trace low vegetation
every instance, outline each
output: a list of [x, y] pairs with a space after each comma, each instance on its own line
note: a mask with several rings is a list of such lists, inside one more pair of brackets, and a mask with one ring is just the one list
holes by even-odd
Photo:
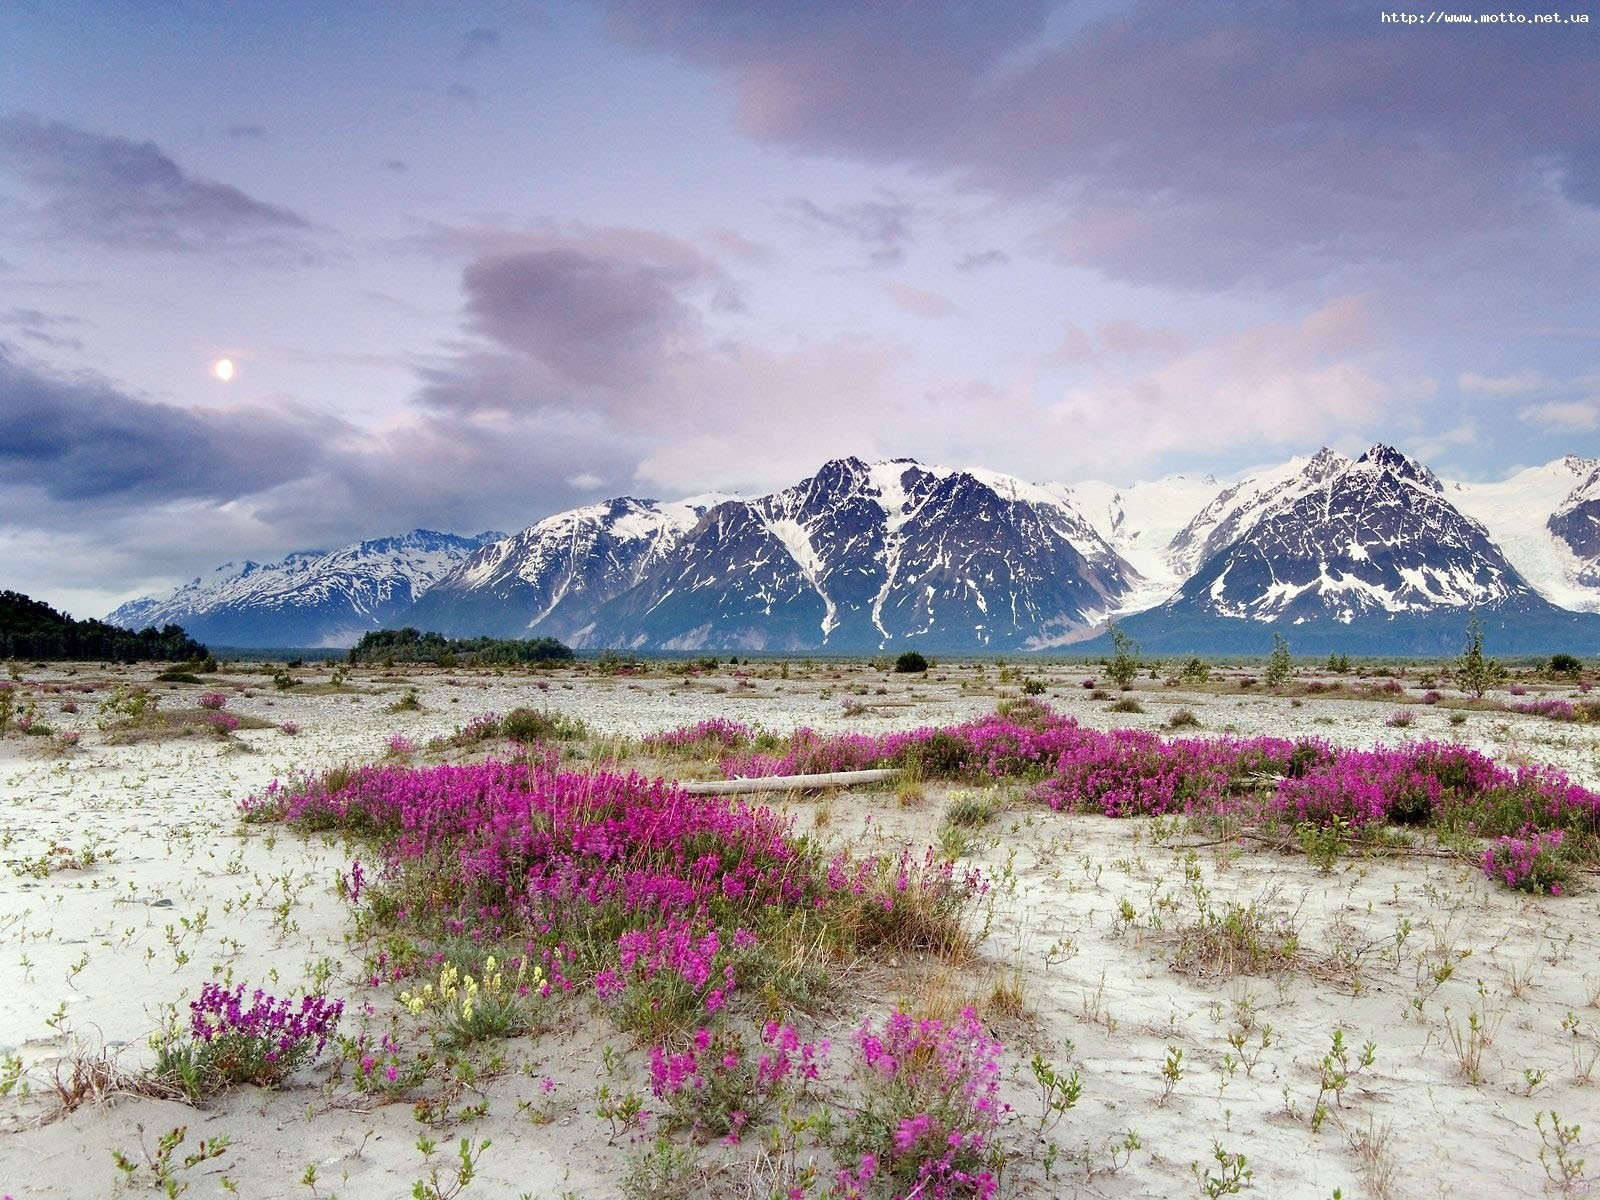
[[449, 639], [440, 634], [408, 627], [396, 630], [369, 631], [347, 654], [348, 663], [388, 665], [425, 663], [444, 667], [551, 663], [569, 661], [575, 657], [572, 649], [552, 638], [513, 640], [486, 638]]

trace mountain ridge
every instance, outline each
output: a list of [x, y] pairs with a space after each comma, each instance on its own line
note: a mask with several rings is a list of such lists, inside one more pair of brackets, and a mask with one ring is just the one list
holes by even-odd
[[[420, 531], [327, 552], [296, 552], [277, 564], [229, 563], [166, 598], [125, 604], [112, 615], [183, 620], [186, 602], [211, 640], [243, 645], [250, 621], [280, 629], [296, 609], [343, 603], [342, 626], [327, 612], [305, 621], [324, 641], [386, 621], [430, 628], [451, 636], [555, 636], [578, 647], [674, 652], [707, 650], [871, 652], [908, 646], [948, 650], [1047, 650], [1093, 639], [1109, 619], [1150, 633], [1159, 621], [1220, 643], [1239, 640], [1238, 623], [1298, 630], [1332, 620], [1352, 645], [1365, 635], [1412, 644], [1430, 640], [1415, 630], [1480, 610], [1581, 639], [1600, 621], [1600, 463], [1573, 455], [1494, 484], [1449, 483], [1395, 448], [1379, 443], [1354, 459], [1327, 448], [1231, 481], [1179, 475], [1132, 485], [1034, 483], [983, 467], [957, 468], [900, 459], [835, 458], [793, 485], [752, 498], [716, 493], [666, 503], [623, 496], [550, 515], [515, 534], [463, 538]], [[385, 560], [390, 572], [368, 570], [361, 595], [336, 567]], [[425, 561], [402, 552], [420, 536], [436, 553]], [[217, 612], [234, 619], [219, 632]]]

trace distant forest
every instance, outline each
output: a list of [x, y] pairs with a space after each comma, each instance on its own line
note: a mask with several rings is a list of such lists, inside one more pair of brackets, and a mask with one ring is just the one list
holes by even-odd
[[484, 637], [451, 640], [435, 632], [422, 633], [413, 627], [368, 632], [347, 654], [350, 664], [431, 663], [443, 666], [535, 663], [571, 660], [575, 657], [572, 649], [557, 640], [546, 637], [524, 640], [507, 640]]
[[90, 660], [126, 662], [145, 660], [180, 661], [206, 659], [208, 648], [190, 638], [181, 626], [172, 625], [135, 632], [96, 620], [76, 620], [22, 594], [8, 590], [0, 591], [0, 658], [22, 658], [38, 660]]

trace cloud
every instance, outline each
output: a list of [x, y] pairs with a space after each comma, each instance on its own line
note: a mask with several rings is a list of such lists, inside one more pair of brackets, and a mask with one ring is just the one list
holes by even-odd
[[882, 287], [896, 305], [917, 315], [935, 319], [951, 316], [962, 312], [961, 308], [946, 295], [896, 282], [885, 282]]
[[1135, 359], [1150, 356], [1172, 357], [1184, 348], [1184, 338], [1177, 330], [1164, 327], [1150, 327], [1124, 318], [1101, 322], [1093, 331], [1086, 331], [1071, 321], [1066, 325], [1061, 342], [1045, 360], [1051, 364], [1072, 365], [1102, 362], [1109, 359]]
[[1070, 389], [1046, 411], [1052, 437], [1079, 436], [1094, 450], [1072, 449], [1082, 469], [1141, 469], [1160, 456], [1185, 456], [1270, 447], [1293, 451], [1402, 415], [1408, 393], [1380, 374], [1376, 320], [1367, 302], [1358, 297], [1340, 297], [1296, 322], [1264, 322], [1222, 341], [1185, 352], [1139, 374], [1098, 379]]
[[1464, 372], [1458, 377], [1457, 386], [1463, 392], [1480, 395], [1500, 397], [1516, 396], [1549, 390], [1555, 383], [1538, 371], [1525, 370], [1508, 375], [1492, 376], [1471, 372]]
[[911, 220], [915, 211], [910, 203], [896, 199], [862, 202], [824, 207], [804, 198], [795, 198], [788, 203], [786, 211], [802, 223], [812, 228], [839, 235], [866, 248], [871, 264], [875, 266], [892, 266], [904, 260], [907, 246], [912, 239]]
[[683, 291], [713, 278], [711, 265], [686, 244], [662, 238], [667, 254], [640, 254], [644, 244], [634, 239], [613, 246], [602, 236], [548, 238], [530, 245], [509, 247], [481, 255], [463, 271], [468, 327], [504, 348], [528, 356], [572, 385], [616, 388], [640, 384], [652, 374], [676, 342], [690, 336], [698, 320], [697, 311], [684, 299]]
[[1590, 432], [1600, 429], [1600, 399], [1576, 401], [1554, 401], [1522, 408], [1519, 413], [1520, 419], [1544, 431], [1555, 433]]
[[0, 162], [9, 165], [32, 191], [38, 203], [24, 212], [41, 233], [114, 247], [187, 252], [220, 248], [279, 247], [296, 242], [311, 229], [308, 221], [291, 210], [254, 199], [235, 187], [190, 175], [153, 143], [86, 132], [64, 123], [22, 114], [0, 117]]
[[1002, 265], [1011, 261], [1011, 256], [1005, 252], [997, 249], [991, 249], [984, 251], [965, 254], [956, 261], [956, 269], [963, 272], [970, 272], [980, 270], [990, 266]]
[[1423, 262], [1457, 274], [1477, 269], [1487, 286], [1507, 263], [1530, 279], [1556, 266], [1570, 282], [1592, 277], [1597, 238], [1575, 216], [1600, 204], [1600, 147], [1590, 114], [1600, 109], [1600, 79], [1587, 38], [1491, 35], [1480, 29], [1439, 31], [1428, 44], [1380, 23], [1371, 7], [1348, 0], [1309, 6], [1294, 0], [1182, 6], [1139, 0], [1104, 7], [1065, 32], [1051, 28], [1051, 6], [1034, 2], [924, 6], [838, 2], [733, 10], [709, 0], [610, 0], [611, 25], [618, 37], [714, 71], [731, 87], [741, 128], [759, 141], [916, 170], [1003, 198], [1045, 202], [1063, 214], [1050, 239], [1062, 256], [1120, 279], [1202, 288], [1318, 277], [1343, 269]]
[[0, 323], [16, 329], [21, 336], [53, 348], [77, 351], [83, 349], [83, 341], [65, 331], [87, 323], [81, 318], [67, 315], [46, 313], [32, 308], [13, 308], [0, 315]]
[[0, 345], [0, 426], [8, 431], [0, 446], [0, 475], [9, 487], [25, 487], [49, 501], [133, 504], [189, 497], [223, 504], [312, 474], [324, 460], [329, 429], [308, 416], [251, 406], [227, 410], [184, 408], [130, 397], [98, 377], [57, 375], [25, 364], [9, 349]]

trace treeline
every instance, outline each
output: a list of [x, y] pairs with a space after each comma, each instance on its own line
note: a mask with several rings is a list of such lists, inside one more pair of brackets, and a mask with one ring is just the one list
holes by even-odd
[[436, 632], [419, 632], [416, 628], [407, 627], [397, 630], [370, 631], [347, 653], [350, 664], [430, 663], [442, 666], [542, 663], [574, 659], [573, 649], [550, 637], [521, 640], [487, 638], [449, 639]]
[[178, 624], [135, 632], [94, 619], [76, 620], [15, 591], [0, 591], [0, 658], [53, 660], [136, 662], [142, 660], [178, 661], [203, 660], [209, 655], [206, 646], [190, 638]]

